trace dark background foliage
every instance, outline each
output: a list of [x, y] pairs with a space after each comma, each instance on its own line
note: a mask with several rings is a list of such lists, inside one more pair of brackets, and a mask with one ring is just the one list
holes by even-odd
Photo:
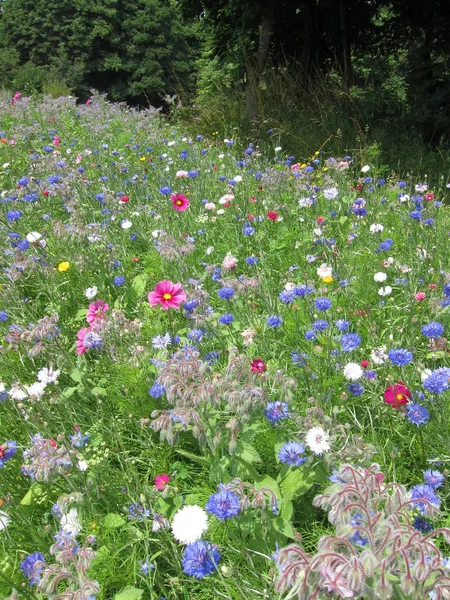
[[133, 105], [169, 105], [163, 99], [176, 94], [179, 103], [190, 108], [183, 118], [228, 134], [233, 126], [249, 136], [272, 127], [292, 150], [306, 156], [327, 141], [337, 153], [341, 148], [369, 146], [372, 160], [377, 159], [395, 168], [411, 169], [419, 164], [427, 170], [450, 168], [448, 141], [450, 130], [450, 13], [447, 0], [304, 0], [44, 0], [2, 0], [0, 16], [0, 85], [6, 93], [72, 93], [84, 101], [93, 87], [114, 100], [123, 100]]

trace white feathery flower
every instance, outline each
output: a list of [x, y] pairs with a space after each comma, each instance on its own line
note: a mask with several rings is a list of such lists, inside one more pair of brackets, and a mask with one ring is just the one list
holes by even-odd
[[331, 267], [325, 263], [322, 263], [317, 269], [317, 275], [322, 278], [331, 277], [333, 272]]
[[392, 292], [392, 287], [388, 285], [389, 286], [382, 287], [378, 290], [378, 294], [381, 296], [387, 296], [391, 294]]
[[384, 230], [384, 226], [382, 224], [374, 223], [369, 228], [371, 233], [380, 233]]
[[177, 541], [186, 544], [190, 544], [200, 539], [202, 535], [208, 528], [208, 521], [207, 514], [199, 505], [188, 505], [177, 511], [172, 521], [172, 525], [171, 526], [174, 537]]
[[8, 393], [10, 397], [14, 400], [23, 400], [27, 398], [27, 394], [23, 389], [20, 383], [16, 381], [11, 387]]
[[38, 371], [37, 376], [38, 381], [47, 384], [56, 383], [61, 371], [58, 369], [54, 371], [52, 367], [45, 367]]
[[0, 510], [0, 532], [6, 529], [11, 521], [11, 520], [9, 516], [6, 512]]
[[432, 370], [430, 369], [424, 369], [421, 373], [421, 379], [423, 383], [432, 373]]
[[79, 520], [77, 510], [73, 507], [67, 514], [63, 515], [60, 522], [61, 528], [65, 533], [71, 533], [75, 537], [79, 535], [81, 531], [81, 524]]
[[387, 278], [387, 274], [384, 272], [378, 272], [374, 274], [374, 281], [380, 283], [384, 282]]
[[86, 289], [85, 294], [85, 295], [88, 300], [92, 300], [97, 294], [98, 292], [98, 288], [95, 286]]
[[310, 429], [307, 434], [305, 440], [306, 444], [313, 453], [317, 455], [320, 455], [330, 450], [331, 446], [329, 442], [329, 433], [324, 431], [322, 427], [317, 426]]
[[386, 353], [386, 346], [381, 346], [383, 347], [376, 348], [372, 350], [371, 355], [371, 360], [377, 365], [381, 365], [385, 363], [388, 358], [387, 354]]
[[370, 166], [368, 165], [366, 165], [362, 167], [361, 170], [362, 173], [366, 173], [370, 170]]
[[29, 386], [24, 386], [30, 398], [38, 400], [39, 399], [43, 396], [47, 383], [44, 381], [36, 381], [36, 382], [32, 384]]
[[362, 377], [364, 372], [362, 368], [359, 364], [353, 362], [349, 362], [343, 369], [344, 377], [348, 380], [353, 381], [357, 381]]

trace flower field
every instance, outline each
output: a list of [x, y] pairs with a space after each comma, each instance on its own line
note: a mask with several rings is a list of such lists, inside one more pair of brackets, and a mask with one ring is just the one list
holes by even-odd
[[0, 107], [0, 449], [0, 599], [159, 600], [377, 598], [450, 599], [450, 517], [448, 505], [450, 346], [449, 186], [380, 172], [355, 156], [330, 157], [325, 148], [308, 157], [291, 157], [278, 145], [275, 131], [249, 146], [208, 133], [186, 134], [154, 110], [136, 111], [95, 95], [83, 106], [70, 97], [38, 102], [18, 95]]

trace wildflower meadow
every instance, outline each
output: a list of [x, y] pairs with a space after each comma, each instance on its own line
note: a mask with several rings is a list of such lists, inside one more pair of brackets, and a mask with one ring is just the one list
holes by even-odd
[[360, 153], [332, 157], [320, 140], [313, 156], [290, 156], [273, 130], [251, 143], [173, 124], [158, 109], [135, 110], [94, 93], [84, 105], [69, 97], [33, 99], [17, 94], [0, 108], [0, 598], [11, 600], [125, 600], [450, 599], [450, 516], [449, 510], [450, 404], [450, 190], [445, 178], [431, 182], [378, 169]]

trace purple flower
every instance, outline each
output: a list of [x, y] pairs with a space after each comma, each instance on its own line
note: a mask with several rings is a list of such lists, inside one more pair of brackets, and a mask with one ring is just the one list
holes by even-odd
[[424, 477], [425, 483], [435, 489], [441, 488], [445, 481], [445, 477], [440, 471], [434, 470], [428, 470], [424, 472]]
[[231, 324], [234, 320], [234, 316], [232, 314], [228, 313], [219, 317], [219, 323], [222, 325], [227, 325]]
[[342, 336], [340, 340], [341, 345], [344, 352], [349, 352], [356, 349], [361, 343], [361, 337], [356, 333], [347, 333]]
[[267, 326], [274, 328], [277, 327], [281, 326], [283, 323], [283, 319], [277, 315], [273, 315], [268, 317], [266, 322]]
[[413, 355], [409, 351], [405, 349], [400, 348], [398, 349], [393, 349], [388, 352], [388, 357], [391, 362], [397, 366], [403, 366], [408, 364], [413, 361]]
[[288, 407], [287, 403], [279, 401], [275, 401], [273, 402], [269, 402], [265, 410], [265, 415], [269, 422], [273, 425], [282, 419], [287, 418], [291, 416], [288, 411]]
[[[429, 504], [435, 507], [439, 507], [441, 501], [431, 486], [426, 484], [420, 484], [413, 487], [411, 491], [411, 500], [415, 500], [414, 505], [422, 514], [426, 514], [429, 509]], [[423, 500], [428, 501], [423, 503]]]
[[225, 520], [236, 516], [241, 512], [240, 500], [238, 495], [230, 490], [219, 486], [219, 491], [211, 495], [207, 503], [205, 508], [207, 512], [214, 515], [220, 520]]
[[332, 306], [332, 302], [329, 298], [325, 297], [319, 297], [321, 298], [317, 298], [314, 302], [314, 304], [317, 310], [324, 311], [329, 310]]
[[17, 450], [17, 443], [12, 440], [8, 440], [4, 445], [0, 445], [0, 468], [4, 466], [4, 464], [16, 454]]
[[38, 552], [28, 555], [21, 563], [20, 566], [23, 574], [28, 578], [30, 584], [34, 585], [40, 582], [40, 574], [44, 567], [45, 561], [45, 557], [41, 553]]
[[442, 324], [438, 322], [433, 321], [423, 326], [421, 332], [424, 335], [429, 338], [436, 338], [444, 334], [444, 328]]
[[441, 394], [449, 388], [450, 382], [450, 368], [446, 367], [442, 367], [435, 370], [427, 377], [423, 383], [423, 387], [428, 391], [435, 394]]
[[418, 425], [426, 424], [429, 419], [429, 412], [427, 408], [417, 403], [411, 403], [407, 405], [407, 417], [411, 423]]
[[304, 455], [305, 449], [305, 445], [295, 441], [291, 441], [284, 444], [281, 448], [279, 452], [278, 456], [281, 462], [290, 466], [299, 466], [303, 464], [308, 458]]
[[235, 294], [235, 290], [231, 287], [222, 287], [218, 292], [218, 296], [222, 299], [227, 300], [231, 299], [234, 295]]
[[193, 576], [200, 579], [211, 574], [215, 571], [220, 560], [220, 554], [217, 548], [217, 546], [203, 540], [199, 540], [191, 544], [186, 547], [182, 561], [183, 570], [185, 574]]

